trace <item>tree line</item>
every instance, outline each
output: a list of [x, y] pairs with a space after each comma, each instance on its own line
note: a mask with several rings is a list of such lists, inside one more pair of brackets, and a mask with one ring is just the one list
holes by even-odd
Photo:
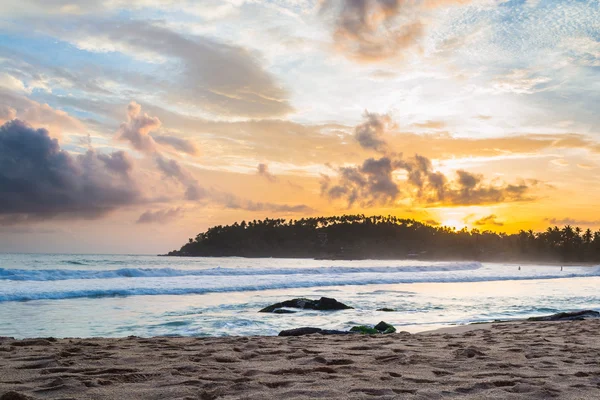
[[172, 256], [220, 256], [354, 259], [403, 259], [407, 258], [426, 259], [450, 259], [490, 261], [536, 261], [593, 262], [600, 261], [600, 231], [585, 230], [567, 225], [561, 228], [554, 226], [542, 232], [524, 231], [514, 234], [466, 228], [459, 230], [444, 226], [434, 226], [411, 219], [404, 219], [393, 216], [367, 216], [361, 214], [297, 219], [270, 219], [236, 222], [231, 225], [214, 226], [192, 238], [178, 250], [167, 253]]

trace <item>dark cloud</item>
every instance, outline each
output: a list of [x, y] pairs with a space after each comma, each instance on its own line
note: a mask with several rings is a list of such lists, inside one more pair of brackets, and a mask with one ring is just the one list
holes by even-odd
[[141, 201], [141, 194], [136, 185], [126, 174], [132, 168], [122, 154], [100, 155], [91, 149], [82, 155], [74, 156], [61, 149], [57, 140], [50, 137], [46, 129], [35, 129], [20, 120], [13, 120], [0, 126], [0, 213], [5, 223], [49, 218], [55, 216], [77, 216], [89, 218], [99, 217], [114, 209]]
[[141, 112], [141, 106], [135, 102], [131, 102], [128, 106], [127, 116], [128, 116], [127, 122], [121, 124], [116, 136], [120, 140], [130, 142], [133, 148], [142, 152], [151, 153], [156, 150], [156, 144], [154, 140], [148, 133], [159, 128], [161, 124], [160, 120], [156, 117], [151, 117], [146, 114]]
[[366, 121], [356, 127], [354, 131], [354, 137], [363, 148], [367, 149], [371, 149], [379, 151], [385, 151], [387, 145], [385, 141], [382, 137], [388, 130], [394, 126], [389, 115], [382, 115], [365, 111], [364, 115], [363, 115]]
[[122, 151], [117, 151], [110, 154], [98, 154], [97, 156], [99, 160], [103, 162], [107, 169], [124, 176], [129, 176], [130, 171], [133, 169], [133, 161], [131, 157], [126, 153]]
[[140, 224], [157, 223], [163, 224], [169, 222], [174, 219], [179, 218], [183, 212], [182, 208], [177, 207], [177, 208], [164, 209], [155, 211], [151, 211], [149, 210], [140, 215], [136, 223]]
[[321, 192], [333, 199], [337, 199], [344, 198], [348, 203], [349, 208], [357, 202], [364, 206], [372, 206], [378, 204], [387, 204], [395, 200], [400, 192], [398, 186], [394, 181], [392, 173], [395, 168], [392, 160], [388, 157], [382, 157], [378, 159], [370, 158], [364, 161], [362, 165], [357, 167], [342, 167], [338, 169], [339, 178], [336, 184], [332, 185], [330, 177], [324, 175], [321, 181]]
[[179, 151], [192, 155], [198, 154], [198, 149], [194, 143], [190, 141], [185, 139], [172, 136], [153, 135], [153, 140], [161, 144], [167, 145]]
[[[484, 181], [483, 176], [460, 170], [456, 172], [456, 178], [452, 180], [442, 173], [433, 170], [431, 161], [420, 154], [408, 159], [390, 155], [376, 159], [370, 158], [364, 161], [362, 165], [353, 167], [341, 167], [337, 169], [338, 179], [334, 183], [329, 176], [323, 176], [321, 182], [321, 193], [331, 199], [345, 199], [349, 207], [357, 203], [364, 207], [379, 205], [390, 205], [400, 198], [424, 204], [466, 205], [489, 204], [531, 200], [529, 193], [531, 187], [539, 183], [535, 181], [524, 182], [518, 185], [508, 184], [489, 184]], [[406, 173], [406, 180], [400, 180], [393, 175], [395, 171]]]
[[277, 179], [269, 170], [267, 164], [263, 163], [259, 163], [257, 167], [257, 174], [265, 178], [271, 182], [275, 182]]
[[529, 194], [531, 187], [537, 185], [537, 181], [530, 181], [528, 184], [524, 182], [518, 185], [508, 184], [495, 185], [487, 184], [483, 181], [483, 176], [460, 170], [456, 172], [458, 178], [453, 185], [445, 189], [443, 195], [439, 195], [435, 200], [448, 204], [457, 205], [466, 205], [491, 204], [505, 202], [523, 201], [532, 200]]
[[490, 215], [482, 218], [474, 222], [474, 225], [480, 226], [487, 225], [503, 226], [505, 224], [502, 222], [497, 220], [497, 216], [493, 214]]

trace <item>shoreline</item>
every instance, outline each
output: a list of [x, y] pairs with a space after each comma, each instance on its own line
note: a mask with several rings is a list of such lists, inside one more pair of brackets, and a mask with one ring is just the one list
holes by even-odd
[[102, 339], [59, 339], [45, 338], [16, 340], [0, 337], [0, 399], [117, 399], [261, 399], [270, 398], [307, 399], [311, 398], [348, 399], [380, 398], [385, 399], [432, 399], [449, 397], [498, 399], [541, 398], [579, 399], [597, 397], [600, 386], [597, 356], [600, 352], [600, 345], [595, 338], [600, 326], [600, 318], [582, 321], [542, 322], [520, 321], [470, 325], [454, 327], [450, 330], [415, 334], [364, 335], [281, 337], [215, 337], [205, 338], [173, 337]]
[[539, 260], [508, 260], [504, 259], [500, 260], [485, 260], [453, 258], [414, 258], [384, 257], [380, 258], [364, 257], [351, 258], [319, 257], [306, 257], [290, 256], [288, 257], [279, 255], [275, 256], [266, 256], [214, 255], [189, 255], [167, 254], [156, 254], [155, 257], [204, 258], [212, 258], [216, 259], [221, 258], [263, 259], [279, 258], [284, 259], [295, 259], [325, 261], [367, 261], [371, 260], [376, 261], [408, 261], [431, 262], [472, 262], [500, 264], [556, 266], [573, 267], [600, 267], [600, 262], [584, 261], [579, 262], [573, 261]]

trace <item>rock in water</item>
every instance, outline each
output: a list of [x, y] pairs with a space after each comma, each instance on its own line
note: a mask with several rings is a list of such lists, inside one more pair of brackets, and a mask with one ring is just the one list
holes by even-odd
[[275, 312], [275, 310], [283, 308], [294, 308], [314, 310], [325, 311], [352, 309], [353, 307], [348, 306], [332, 298], [321, 297], [319, 300], [312, 300], [304, 298], [298, 298], [271, 305], [260, 310], [259, 312]]
[[395, 309], [387, 308], [379, 308], [381, 309], [377, 309], [376, 311], [389, 312], [393, 312], [397, 311]]
[[350, 331], [352, 332], [364, 334], [384, 334], [395, 333], [396, 329], [391, 325], [383, 321], [382, 321], [373, 327], [364, 325], [351, 327]]
[[383, 321], [374, 326], [374, 330], [375, 329], [380, 332], [386, 334], [391, 333], [395, 333], [396, 331], [396, 329], [392, 325], [387, 323]]
[[318, 301], [317, 308], [315, 309], [322, 310], [337, 310], [350, 309], [353, 307], [350, 307], [342, 303], [337, 301], [336, 299], [324, 297], [321, 297]]
[[371, 327], [362, 325], [363, 326], [355, 326], [350, 329], [351, 332], [354, 332], [364, 334], [381, 334], [378, 330]]
[[318, 333], [324, 335], [329, 335], [348, 334], [353, 332], [333, 330], [324, 330], [319, 328], [309, 327], [303, 327], [299, 328], [281, 331], [278, 336], [300, 336]]
[[278, 314], [287, 314], [296, 313], [296, 311], [284, 309], [276, 309], [272, 312]]
[[529, 321], [558, 321], [579, 320], [583, 320], [586, 318], [600, 318], [600, 312], [595, 311], [591, 310], [583, 310], [585, 311], [569, 312], [563, 312], [555, 314], [549, 316], [535, 317], [528, 318]]

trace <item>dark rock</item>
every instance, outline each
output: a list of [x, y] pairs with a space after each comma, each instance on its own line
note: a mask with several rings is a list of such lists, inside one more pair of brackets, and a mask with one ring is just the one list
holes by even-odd
[[323, 330], [319, 328], [309, 327], [300, 327], [302, 328], [297, 328], [288, 330], [284, 330], [279, 333], [278, 336], [299, 336], [312, 334], [319, 333]]
[[376, 311], [389, 312], [393, 312], [397, 311], [395, 309], [387, 308], [379, 308], [381, 309], [377, 309]]
[[396, 329], [391, 325], [383, 321], [374, 326], [374, 330], [375, 329], [380, 332], [386, 334], [391, 333], [395, 333], [396, 331]]
[[579, 320], [583, 320], [587, 318], [600, 318], [600, 312], [595, 311], [591, 310], [583, 310], [585, 311], [569, 312], [563, 312], [555, 314], [549, 316], [535, 317], [528, 318], [528, 321], [560, 321]]
[[324, 297], [321, 297], [319, 301], [317, 303], [317, 308], [315, 309], [322, 310], [337, 310], [350, 309], [353, 307], [350, 307], [342, 303], [337, 301], [336, 299]]
[[272, 312], [276, 314], [287, 314], [296, 313], [296, 311], [284, 309], [276, 309]]
[[362, 334], [381, 334], [378, 330], [368, 326], [360, 325], [362, 326], [355, 326], [350, 329], [351, 332], [354, 332]]
[[278, 309], [285, 308], [293, 308], [326, 311], [341, 310], [354, 308], [346, 305], [332, 298], [321, 297], [319, 300], [312, 300], [304, 298], [298, 298], [271, 305], [260, 310], [259, 312], [273, 312]]
[[333, 330], [324, 330], [319, 328], [309, 327], [302, 327], [288, 330], [284, 330], [280, 332], [278, 336], [300, 336], [314, 334], [316, 333], [324, 335], [329, 335], [348, 334], [352, 332]]
[[354, 332], [347, 331], [331, 330], [321, 330], [323, 331], [319, 332], [320, 334], [325, 335], [338, 335], [353, 334]]
[[0, 395], [0, 400], [33, 400], [33, 398], [24, 394], [13, 391], [8, 391], [10, 392], [7, 392], [1, 396]]

